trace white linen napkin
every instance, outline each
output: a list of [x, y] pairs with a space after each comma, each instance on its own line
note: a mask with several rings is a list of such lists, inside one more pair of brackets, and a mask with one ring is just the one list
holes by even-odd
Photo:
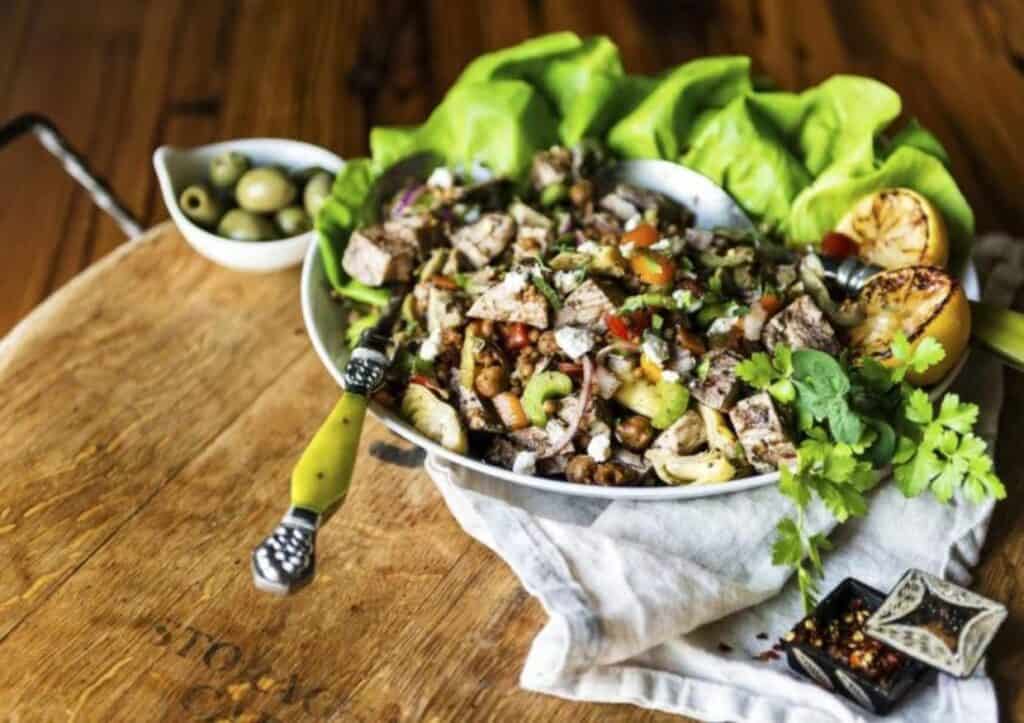
[[[791, 512], [788, 501], [773, 487], [689, 501], [647, 502], [588, 500], [534, 490], [452, 466], [432, 456], [425, 465], [461, 527], [503, 558], [551, 617], [531, 646], [520, 680], [523, 688], [577, 700], [631, 703], [709, 721], [811, 723], [882, 720], [791, 673], [783, 660], [757, 660], [803, 614], [795, 584], [787, 584], [787, 569], [772, 565], [770, 549], [778, 519]], [[834, 534], [835, 550], [827, 555], [823, 592], [850, 575], [886, 592], [907, 568], [916, 567], [967, 584], [985, 536], [993, 505], [939, 504], [929, 496], [908, 500], [892, 485], [884, 484], [873, 495], [868, 516], [845, 525]], [[919, 685], [886, 721], [998, 721], [994, 689], [981, 665], [973, 677], [964, 681], [940, 674], [934, 684]], [[986, 282], [984, 298], [1008, 306], [1024, 277], [1024, 246], [1004, 236], [989, 236], [977, 243], [976, 260]], [[991, 442], [995, 439], [1002, 398], [1002, 373], [999, 362], [984, 352], [974, 350], [954, 390], [982, 407], [978, 431]], [[819, 507], [811, 510], [808, 524], [822, 531], [833, 527], [829, 514]]]

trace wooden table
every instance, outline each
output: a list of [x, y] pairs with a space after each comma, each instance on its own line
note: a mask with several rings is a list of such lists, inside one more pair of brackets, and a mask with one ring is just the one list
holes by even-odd
[[[544, 614], [497, 559], [458, 530], [409, 449], [371, 421], [363, 446], [359, 480], [320, 540], [324, 573], [307, 593], [282, 602], [253, 592], [246, 553], [280, 512], [288, 468], [337, 393], [304, 337], [297, 302], [297, 271], [259, 277], [225, 273], [194, 255], [164, 226], [129, 248], [118, 230], [33, 142], [26, 140], [0, 152], [1, 334], [50, 294], [100, 257], [112, 254], [39, 310], [0, 349], [0, 706], [3, 720], [460, 720], [679, 720], [629, 707], [574, 704], [523, 692], [515, 686], [520, 665]], [[107, 0], [98, 11], [91, 3], [1, 0], [0, 119], [33, 109], [53, 117], [147, 225], [165, 218], [148, 159], [159, 143], [196, 144], [217, 138], [270, 135], [300, 138], [352, 155], [364, 154], [370, 125], [420, 121], [471, 57], [540, 32], [565, 28], [612, 35], [633, 71], [652, 72], [703, 53], [741, 52], [786, 87], [798, 88], [840, 71], [878, 76], [901, 92], [908, 110], [941, 136], [982, 229], [1024, 233], [1023, 158], [1016, 141], [1024, 122], [1024, 5], [1014, 0], [916, 3], [870, 2], [539, 2], [217, 2]], [[1018, 481], [1024, 472], [1024, 378], [1010, 372], [998, 461], [1012, 498], [998, 508], [978, 577], [981, 590], [1008, 604], [1011, 613], [989, 662], [1008, 716], [1024, 720], [1024, 525]]]

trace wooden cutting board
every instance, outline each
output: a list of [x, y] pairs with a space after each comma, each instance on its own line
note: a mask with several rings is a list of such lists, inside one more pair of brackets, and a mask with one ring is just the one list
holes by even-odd
[[318, 538], [320, 576], [297, 596], [281, 599], [254, 590], [247, 555], [287, 507], [288, 472], [303, 446], [335, 401], [338, 390], [315, 356], [302, 326], [298, 300], [299, 271], [252, 276], [220, 269], [192, 252], [171, 224], [164, 224], [114, 252], [48, 299], [0, 344], [0, 721], [238, 720], [243, 721], [356, 720], [676, 721], [680, 718], [619, 706], [571, 703], [518, 690], [517, 679], [529, 642], [544, 620], [543, 613], [496, 557], [459, 530], [421, 467], [422, 455], [372, 420], [367, 423], [352, 493]]

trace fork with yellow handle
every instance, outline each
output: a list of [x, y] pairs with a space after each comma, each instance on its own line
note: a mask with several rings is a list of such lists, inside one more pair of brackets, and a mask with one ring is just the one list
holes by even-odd
[[287, 594], [311, 580], [315, 570], [315, 540], [322, 516], [327, 510], [344, 500], [352, 479], [363, 423], [371, 394], [382, 384], [389, 362], [385, 349], [389, 339], [386, 332], [394, 321], [402, 294], [395, 293], [389, 307], [375, 327], [366, 331], [345, 366], [343, 378], [345, 390], [340, 399], [307, 446], [292, 471], [290, 507], [276, 528], [251, 553], [251, 567], [254, 583], [258, 589], [281, 595]]

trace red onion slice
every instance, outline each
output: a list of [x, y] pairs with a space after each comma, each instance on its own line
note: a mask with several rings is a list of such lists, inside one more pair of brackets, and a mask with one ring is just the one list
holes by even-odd
[[578, 431], [586, 410], [591, 400], [591, 386], [594, 369], [593, 363], [588, 354], [581, 358], [583, 369], [583, 377], [579, 403], [563, 437], [553, 442], [550, 448], [543, 456], [550, 457], [559, 454], [572, 440]]

